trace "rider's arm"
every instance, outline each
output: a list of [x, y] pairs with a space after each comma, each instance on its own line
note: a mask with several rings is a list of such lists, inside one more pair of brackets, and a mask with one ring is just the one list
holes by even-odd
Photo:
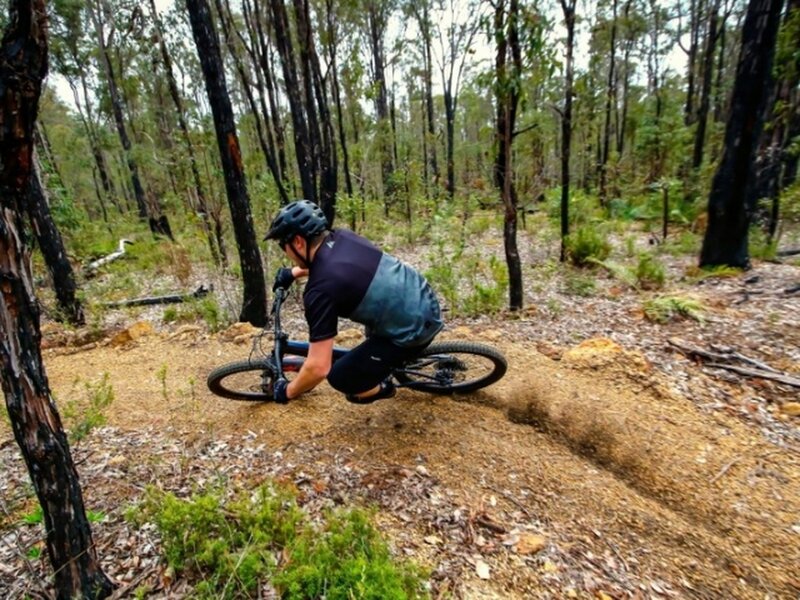
[[296, 378], [289, 383], [287, 390], [287, 395], [290, 399], [295, 398], [304, 392], [312, 389], [326, 378], [331, 368], [332, 362], [332, 355], [334, 343], [334, 337], [327, 339], [310, 343], [308, 356], [304, 362]]
[[295, 280], [296, 279], [306, 277], [308, 276], [308, 269], [304, 269], [300, 267], [296, 266], [293, 266], [291, 270], [292, 270], [292, 274]]

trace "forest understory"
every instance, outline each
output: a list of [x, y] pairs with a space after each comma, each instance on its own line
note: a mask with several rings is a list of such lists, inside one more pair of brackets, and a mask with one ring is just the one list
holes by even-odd
[[[256, 329], [242, 324], [212, 328], [205, 321], [165, 322], [165, 306], [106, 311], [102, 323], [74, 331], [44, 319], [43, 349], [49, 382], [69, 428], [104, 379], [114, 395], [100, 422], [72, 445], [102, 566], [119, 585], [117, 597], [182, 598], [197, 586], [196, 574], [167, 568], [156, 526], [131, 522], [125, 511], [143, 501], [149, 485], [186, 497], [208, 485], [247, 491], [270, 479], [291, 485], [307, 513], [320, 516], [330, 506], [369, 506], [394, 555], [426, 567], [433, 598], [796, 598], [800, 592], [796, 568], [800, 555], [800, 406], [796, 382], [800, 376], [800, 265], [795, 261], [755, 261], [753, 270], [698, 277], [689, 256], [663, 256], [668, 282], [659, 292], [631, 288], [601, 268], [591, 271], [592, 289], [577, 288], [571, 269], [552, 270], [552, 247], [524, 242], [527, 285], [526, 309], [478, 317], [450, 316], [442, 339], [473, 339], [496, 346], [509, 358], [509, 372], [499, 383], [472, 395], [445, 398], [401, 390], [396, 398], [367, 406], [352, 406], [326, 385], [285, 406], [234, 402], [214, 397], [205, 387], [206, 374], [217, 365], [248, 357]], [[6, 420], [0, 426], [0, 597], [43, 598], [53, 593], [40, 523], [30, 517], [36, 505], [25, 467]], [[703, 316], [653, 321], [643, 307], [646, 300], [666, 296], [694, 299]], [[429, 270], [438, 255], [429, 246], [396, 244], [395, 254]], [[730, 357], [729, 365], [758, 371], [762, 376], [709, 366], [709, 359], [679, 351], [679, 346]], [[285, 328], [300, 337], [306, 332], [296, 292], [286, 309]], [[485, 233], [470, 240], [470, 252], [500, 255], [502, 240]], [[137, 294], [152, 295], [170, 284], [143, 277]], [[184, 281], [183, 290], [211, 283], [199, 268]], [[357, 342], [361, 333], [345, 324], [339, 332], [343, 345]], [[212, 282], [221, 305], [231, 296], [222, 279]], [[100, 275], [96, 285], [127, 272], [123, 264]], [[255, 597], [278, 597], [265, 580]]]

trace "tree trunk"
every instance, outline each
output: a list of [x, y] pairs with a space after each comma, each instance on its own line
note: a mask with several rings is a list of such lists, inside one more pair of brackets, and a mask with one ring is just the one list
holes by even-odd
[[326, 17], [328, 32], [329, 43], [328, 47], [329, 51], [330, 69], [332, 76], [332, 92], [337, 114], [337, 123], [339, 140], [342, 150], [343, 165], [345, 178], [346, 190], [349, 197], [353, 196], [353, 186], [349, 163], [349, 154], [345, 131], [338, 73], [337, 58], [338, 42], [336, 26], [334, 21], [333, 6], [332, 0], [326, 0]]
[[703, 22], [701, 16], [704, 11], [704, 0], [691, 0], [690, 9], [690, 47], [688, 51], [687, 70], [687, 94], [684, 112], [684, 123], [688, 126], [694, 123], [696, 119], [696, 111], [694, 105], [696, 90], [696, 69], [697, 57], [700, 40], [700, 29]]
[[228, 51], [232, 58], [237, 72], [254, 121], [258, 140], [268, 168], [279, 191], [282, 203], [288, 203], [289, 199], [283, 187], [282, 177], [278, 167], [277, 158], [274, 151], [274, 146], [267, 138], [259, 111], [245, 67], [237, 49], [231, 34], [231, 25], [228, 21], [229, 15], [223, 6], [221, 0], [215, 0], [216, 7]]
[[219, 43], [207, 0], [185, 0], [203, 73], [210, 106], [212, 110], [216, 134], [225, 181], [235, 238], [237, 243], [244, 286], [243, 306], [238, 320], [262, 327], [267, 322], [267, 304], [265, 280], [253, 223], [238, 137], [236, 131], [234, 117], [227, 89]]
[[124, 119], [123, 100], [118, 88], [115, 75], [106, 43], [103, 25], [101, 20], [102, 4], [96, 6], [93, 2], [89, 2], [88, 7], [95, 27], [100, 55], [100, 59], [105, 73], [114, 118], [119, 138], [124, 151], [138, 210], [139, 217], [144, 220], [150, 216], [147, 206], [144, 190], [139, 177], [138, 165], [132, 155], [132, 144], [128, 135]]
[[327, 217], [329, 226], [333, 226], [335, 218], [335, 206], [338, 183], [338, 168], [332, 121], [318, 57], [312, 33], [311, 17], [308, 0], [294, 0], [294, 9], [299, 44], [301, 67], [306, 95], [306, 112], [317, 171], [319, 177], [317, 188], [317, 202]]
[[424, 155], [426, 179], [426, 193], [428, 192], [429, 182], [426, 174], [430, 173], [434, 189], [438, 188], [440, 176], [436, 148], [435, 119], [432, 79], [433, 60], [432, 49], [432, 26], [429, 13], [430, 5], [426, 0], [418, 4], [413, 4], [412, 8], [422, 36], [424, 112]]
[[27, 209], [34, 233], [51, 277], [59, 306], [58, 316], [60, 320], [65, 320], [74, 325], [84, 325], [85, 319], [82, 306], [76, 295], [77, 288], [72, 267], [67, 257], [62, 238], [52, 218], [46, 193], [41, 177], [41, 170], [37, 158], [35, 158], [30, 179], [30, 194]]
[[783, 0], [750, 0], [742, 32], [742, 44], [732, 98], [731, 109], [726, 128], [723, 156], [712, 183], [708, 207], [709, 218], [700, 258], [700, 266], [725, 265], [749, 269], [748, 238], [751, 210], [746, 201], [749, 186], [753, 184], [753, 167], [755, 152], [763, 126], [771, 82], [771, 72]]
[[221, 260], [215, 243], [209, 218], [208, 204], [199, 171], [193, 145], [186, 120], [183, 102], [174, 75], [171, 57], [163, 37], [163, 28], [156, 9], [155, 0], [150, 0], [150, 8], [165, 73], [171, 98], [174, 104], [177, 118], [189, 159], [198, 206], [210, 252], [215, 265], [220, 266]]
[[[280, 116], [281, 112], [278, 104], [275, 80], [267, 39], [260, 16], [262, 12], [259, 5], [258, 0], [254, 0], [254, 9], [253, 22], [258, 43], [258, 55], [260, 68], [259, 72], [263, 74], [269, 103], [269, 113], [271, 117], [272, 129], [274, 134], [278, 157], [278, 163], [282, 181], [286, 187], [288, 170], [285, 149], [286, 144], [283, 124]], [[249, 6], [248, 1], [244, 0], [245, 16]]]
[[47, 15], [44, 0], [10, 0], [9, 19], [0, 50], [0, 144], [0, 346], [0, 377], [15, 438], [20, 447], [43, 513], [48, 553], [53, 567], [57, 598], [65, 600], [78, 597], [106, 598], [114, 587], [99, 566], [75, 467], [61, 422], [50, 392], [40, 350], [39, 308], [33, 290], [30, 255], [22, 220], [29, 195], [33, 149], [33, 131], [43, 79], [47, 71]]
[[378, 130], [384, 201], [387, 214], [389, 198], [393, 193], [393, 174], [394, 168], [391, 151], [391, 126], [389, 122], [389, 114], [388, 93], [385, 75], [384, 37], [386, 32], [388, 16], [384, 0], [370, 0], [366, 6], [372, 62], [372, 80], [376, 90], [375, 99], [375, 104], [378, 121]]
[[615, 65], [616, 59], [615, 55], [616, 45], [617, 19], [617, 0], [612, 0], [612, 19], [610, 45], [609, 68], [606, 89], [606, 95], [605, 116], [601, 158], [599, 168], [600, 185], [599, 190], [600, 202], [604, 207], [607, 202], [607, 172], [610, 148], [611, 126], [611, 118], [612, 106], [616, 95], [615, 86]]
[[289, 101], [292, 120], [296, 156], [304, 198], [314, 202], [318, 202], [316, 187], [316, 182], [318, 174], [314, 157], [314, 151], [309, 131], [310, 127], [306, 119], [302, 95], [302, 84], [298, 76], [296, 60], [286, 8], [282, 0], [269, 0], [273, 27], [277, 47], [281, 62], [286, 94]]
[[[104, 198], [110, 198], [121, 214], [124, 212], [121, 205], [116, 197], [116, 191], [109, 173], [109, 169], [104, 156], [93, 124], [91, 110], [87, 102], [85, 108], [85, 116], [77, 85], [71, 78], [67, 77], [68, 83], [72, 91], [78, 115], [84, 127], [103, 190], [102, 194], [98, 191], [98, 198], [105, 214]], [[87, 88], [84, 74], [80, 73], [82, 90], [86, 96]]]
[[710, 109], [715, 48], [718, 37], [719, 0], [715, 0], [710, 10], [708, 21], [708, 28], [702, 66], [702, 82], [700, 102], [697, 113], [697, 126], [695, 134], [692, 169], [697, 170], [702, 165], [708, 117]]
[[[505, 0], [500, 0], [496, 3], [494, 22], [495, 39], [497, 44], [495, 69], [496, 77], [497, 124], [496, 128], [497, 152], [495, 163], [495, 182], [501, 193], [504, 209], [504, 246], [509, 277], [509, 310], [520, 310], [523, 304], [523, 293], [521, 263], [516, 241], [517, 225], [517, 199], [513, 179], [512, 148], [517, 109], [520, 95], [518, 82], [521, 75], [521, 56], [518, 30], [519, 8], [518, 0], [511, 0], [506, 15]], [[512, 65], [508, 65], [508, 56], [510, 52]]]
[[562, 145], [561, 150], [561, 204], [560, 208], [561, 222], [561, 242], [560, 259], [563, 263], [566, 259], [566, 241], [569, 234], [570, 160], [572, 129], [573, 71], [573, 61], [576, 0], [560, 0], [567, 29], [565, 77], [565, 98], [561, 126]]

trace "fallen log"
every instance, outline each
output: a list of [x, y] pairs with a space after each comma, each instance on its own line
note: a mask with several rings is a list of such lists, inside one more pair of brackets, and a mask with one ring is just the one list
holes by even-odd
[[787, 294], [792, 294], [798, 292], [800, 292], [800, 283], [785, 289], [784, 288], [784, 293]]
[[[749, 357], [729, 348], [714, 347], [710, 350], [696, 347], [675, 338], [670, 338], [668, 343], [689, 358], [706, 360], [705, 366], [731, 371], [745, 376], [775, 381], [787, 385], [800, 388], [800, 379], [789, 374], [779, 371], [760, 361]], [[732, 364], [737, 362], [741, 364]]]
[[779, 373], [757, 369], [752, 369], [734, 365], [719, 363], [709, 363], [705, 366], [728, 370], [745, 376], [776, 381], [790, 386], [800, 388], [800, 378], [793, 377], [787, 374]]
[[107, 255], [88, 264], [86, 268], [87, 273], [92, 274], [100, 267], [113, 261], [121, 257], [125, 254], [125, 246], [134, 242], [123, 238], [119, 242], [118, 250]]
[[198, 289], [191, 293], [166, 295], [153, 297], [148, 297], [112, 302], [104, 303], [104, 306], [111, 308], [148, 305], [180, 303], [190, 300], [201, 298], [205, 296], [211, 291], [213, 291], [213, 286], [206, 288], [202, 284]]
[[779, 251], [777, 252], [777, 256], [781, 256], [782, 257], [787, 256], [791, 256], [800, 255], [800, 249], [791, 249], [789, 250], [785, 250]]

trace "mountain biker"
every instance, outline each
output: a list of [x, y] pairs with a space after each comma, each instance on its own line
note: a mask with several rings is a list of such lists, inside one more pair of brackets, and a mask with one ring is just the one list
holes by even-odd
[[[264, 239], [276, 239], [295, 267], [278, 269], [273, 290], [287, 289], [297, 277], [308, 277], [303, 299], [310, 344], [308, 356], [298, 374], [291, 382], [281, 378], [274, 383], [273, 396], [277, 402], [284, 403], [313, 388], [327, 377], [331, 386], [345, 394], [349, 401], [363, 404], [394, 396], [396, 389], [389, 377], [392, 370], [427, 347], [443, 327], [439, 303], [431, 287], [419, 272], [379, 249], [366, 239], [348, 230], [329, 229], [327, 220], [319, 206], [308, 200], [297, 200], [280, 209]], [[367, 339], [333, 364], [332, 355], [339, 317], [345, 317], [366, 326]]]

